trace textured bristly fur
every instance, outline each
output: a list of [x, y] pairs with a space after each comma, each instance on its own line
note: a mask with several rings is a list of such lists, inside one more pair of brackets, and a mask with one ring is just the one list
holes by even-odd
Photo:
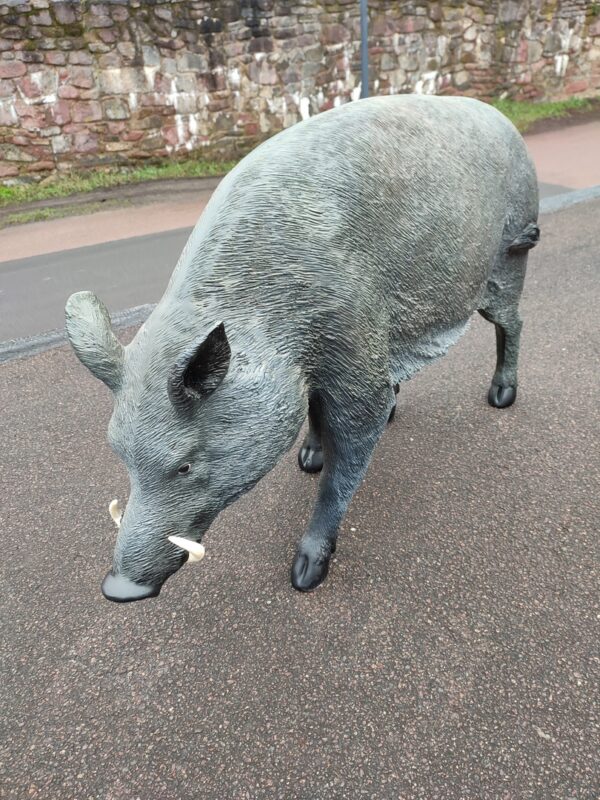
[[[299, 463], [310, 472], [324, 467], [314, 514], [297, 552], [291, 577], [297, 589], [309, 590], [324, 579], [340, 522], [394, 406], [394, 386], [444, 354], [466, 328], [476, 309], [497, 326], [498, 360], [489, 402], [501, 408], [514, 400], [520, 323], [517, 309], [525, 272], [527, 249], [537, 242], [537, 178], [520, 134], [497, 110], [475, 100], [404, 95], [360, 101], [329, 111], [282, 132], [253, 151], [220, 184], [189, 239], [163, 297], [124, 354], [115, 345], [101, 313], [83, 314], [86, 303], [71, 301], [69, 334], [80, 359], [115, 390], [115, 405], [109, 439], [128, 467], [132, 489], [118, 535], [112, 572], [144, 585], [158, 586], [183, 563], [181, 552], [166, 539], [174, 534], [198, 541], [218, 513], [267, 473], [294, 442], [310, 407], [310, 429]], [[187, 353], [193, 353], [193, 403], [171, 402], [185, 395]], [[213, 331], [220, 331], [218, 348], [207, 347]], [[204, 352], [215, 352], [215, 366], [202, 362]], [[191, 465], [185, 475], [177, 470], [182, 464]]]

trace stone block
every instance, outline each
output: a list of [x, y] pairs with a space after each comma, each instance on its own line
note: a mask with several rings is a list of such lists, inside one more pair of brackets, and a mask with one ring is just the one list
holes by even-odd
[[321, 34], [322, 41], [326, 44], [339, 44], [348, 41], [350, 37], [350, 31], [347, 26], [340, 24], [336, 24], [330, 25], [323, 26]]
[[522, 0], [500, 0], [498, 11], [498, 20], [502, 23], [514, 23], [519, 22], [526, 16], [528, 9], [528, 4], [522, 2]]
[[544, 54], [553, 55], [560, 52], [562, 48], [562, 41], [560, 35], [555, 31], [551, 30], [547, 32], [544, 42], [543, 49]]
[[170, 77], [176, 77], [179, 72], [176, 60], [173, 58], [167, 57], [160, 60], [159, 64], [161, 73]]
[[427, 18], [414, 16], [402, 16], [398, 22], [397, 27], [397, 31], [401, 33], [412, 33], [419, 32], [427, 28]]
[[119, 68], [121, 67], [124, 60], [122, 56], [118, 52], [113, 50], [113, 51], [99, 55], [97, 62], [98, 67], [102, 70], [104, 69]]
[[323, 47], [319, 44], [308, 48], [304, 49], [304, 59], [307, 61], [322, 62], [324, 55]]
[[23, 32], [21, 28], [17, 26], [11, 26], [9, 27], [3, 27], [2, 31], [2, 35], [5, 39], [18, 40], [23, 40]]
[[106, 53], [110, 52], [111, 48], [110, 46], [106, 44], [101, 42], [96, 41], [89, 43], [88, 48], [91, 53]]
[[144, 64], [147, 66], [159, 66], [161, 62], [160, 54], [158, 50], [155, 46], [151, 45], [142, 45], [142, 53]]
[[184, 52], [177, 55], [176, 60], [178, 71], [191, 71], [199, 73], [204, 73], [209, 71], [209, 67], [208, 58], [202, 54], [188, 52]]
[[398, 61], [397, 57], [391, 54], [387, 53], [383, 53], [381, 58], [380, 67], [382, 71], [390, 71], [396, 69], [398, 65]]
[[197, 107], [197, 95], [194, 93], [179, 93], [174, 97], [173, 105], [178, 114], [189, 114], [195, 112]]
[[136, 67], [125, 67], [102, 70], [99, 74], [101, 89], [108, 94], [117, 94], [151, 90], [153, 81], [150, 80], [151, 76], [146, 74], [144, 70]]
[[110, 120], [120, 120], [129, 118], [130, 114], [129, 104], [123, 99], [114, 97], [103, 101], [102, 105], [105, 117]]
[[197, 84], [196, 75], [192, 73], [179, 74], [175, 79], [175, 86], [178, 93], [195, 93], [197, 89]]
[[98, 38], [106, 44], [114, 44], [118, 39], [118, 32], [111, 28], [106, 28], [98, 31]]
[[109, 142], [105, 143], [104, 148], [107, 152], [119, 152], [131, 149], [130, 148], [130, 144], [126, 141], [119, 141], [115, 142]]
[[112, 27], [113, 23], [112, 19], [108, 16], [104, 15], [95, 16], [89, 15], [86, 18], [86, 27], [91, 29], [108, 28]]
[[580, 79], [572, 82], [568, 84], [565, 88], [566, 93], [570, 95], [577, 94], [587, 91], [591, 87], [588, 81], [584, 79]]
[[14, 81], [10, 79], [0, 80], [0, 98], [4, 97], [11, 98], [14, 96], [15, 90], [15, 85]]
[[19, 61], [4, 61], [0, 63], [0, 79], [7, 79], [20, 77], [26, 74], [27, 70], [26, 65]]
[[59, 51], [50, 51], [45, 54], [45, 59], [46, 63], [55, 66], [61, 66], [66, 64], [66, 55]]
[[69, 53], [69, 63], [75, 65], [92, 65], [94, 62], [93, 56], [88, 51], [82, 50], [77, 51]]
[[59, 125], [63, 125], [68, 124], [71, 120], [70, 105], [68, 101], [60, 99], [53, 103], [50, 112], [52, 119]]
[[87, 89], [93, 88], [96, 82], [93, 69], [92, 67], [78, 66], [69, 71], [69, 80], [70, 84], [78, 88]]
[[71, 108], [71, 115], [73, 122], [80, 122], [78, 123], [97, 121], [102, 119], [102, 108], [99, 102], [95, 101], [77, 101], [72, 103]]
[[529, 63], [537, 62], [542, 56], [543, 50], [543, 46], [541, 42], [537, 40], [530, 40], [527, 44], [527, 59]]
[[80, 131], [82, 132], [75, 133], [73, 137], [73, 144], [76, 151], [82, 153], [96, 152], [98, 149], [98, 139], [96, 135], [87, 131]]
[[129, 11], [125, 6], [121, 5], [119, 6], [113, 6], [111, 10], [111, 16], [114, 21], [118, 22], [122, 22], [126, 21], [129, 17]]
[[27, 64], [39, 64], [44, 63], [44, 55], [42, 52], [20, 51], [18, 54], [20, 60]]
[[47, 10], [43, 10], [38, 13], [29, 15], [28, 20], [28, 24], [41, 26], [43, 27], [52, 25], [52, 19], [49, 12]]
[[172, 19], [172, 12], [170, 8], [166, 6], [159, 6], [155, 7], [154, 11], [154, 15], [159, 19], [170, 22]]
[[69, 99], [78, 99], [80, 96], [80, 91], [74, 87], [69, 85], [59, 86], [58, 93], [58, 98]]
[[464, 70], [460, 70], [454, 74], [453, 78], [455, 87], [462, 91], [468, 89], [470, 85], [470, 77], [468, 72]]
[[372, 21], [370, 27], [370, 33], [374, 36], [383, 36], [392, 35], [396, 30], [395, 20], [389, 15], [385, 14], [378, 14]]
[[133, 131], [127, 131], [122, 134], [122, 138], [126, 141], [134, 142], [138, 141], [144, 137], [144, 131], [135, 130]]
[[274, 49], [274, 42], [272, 38], [263, 36], [257, 37], [250, 40], [248, 47], [248, 52], [253, 54], [260, 53], [271, 53]]
[[76, 22], [78, 18], [72, 3], [62, 2], [53, 3], [53, 13], [57, 22], [61, 25], [70, 25]]
[[10, 100], [6, 101], [0, 100], [0, 127], [13, 127], [19, 125], [19, 118], [14, 108], [14, 104]]
[[29, 74], [21, 79], [24, 93], [33, 98], [56, 95], [58, 87], [58, 71], [50, 67], [41, 67], [31, 71]]
[[430, 19], [435, 22], [439, 22], [442, 20], [443, 16], [441, 5], [438, 3], [428, 3], [428, 14]]
[[82, 37], [76, 37], [64, 38], [62, 37], [56, 40], [54, 48], [47, 48], [50, 49], [59, 49], [66, 52], [70, 52], [80, 50], [89, 49], [89, 47]]
[[136, 50], [135, 46], [132, 42], [126, 41], [122, 41], [117, 44], [117, 49], [118, 53], [126, 59], [133, 59], [136, 54]]
[[52, 153], [68, 153], [71, 149], [71, 137], [63, 134], [59, 134], [58, 136], [53, 136], [50, 143], [52, 147]]
[[8, 178], [18, 176], [19, 172], [19, 168], [13, 163], [12, 164], [4, 163], [0, 160], [0, 179]]
[[0, 161], [23, 162], [31, 162], [36, 160], [35, 157], [22, 148], [12, 144], [4, 143], [6, 144], [0, 144]]
[[26, 172], [32, 173], [36, 173], [53, 170], [55, 166], [54, 161], [37, 161], [34, 163], [28, 164], [26, 167]]
[[277, 73], [274, 67], [265, 60], [259, 63], [255, 61], [250, 64], [248, 70], [248, 74], [251, 81], [260, 85], [275, 85], [278, 81]]
[[108, 131], [110, 135], [120, 135], [126, 128], [126, 123], [122, 121], [109, 121], [107, 127]]
[[464, 32], [463, 37], [465, 41], [469, 42], [473, 42], [477, 39], [478, 31], [476, 25], [470, 25]]

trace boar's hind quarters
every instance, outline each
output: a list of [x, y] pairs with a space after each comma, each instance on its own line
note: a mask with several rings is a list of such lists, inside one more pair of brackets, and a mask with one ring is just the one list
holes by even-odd
[[224, 378], [228, 370], [231, 356], [231, 350], [222, 321], [207, 336], [203, 337], [185, 352], [171, 370], [168, 380], [168, 392], [170, 400], [176, 408], [187, 408], [194, 400], [207, 397], [214, 392]]
[[67, 335], [78, 358], [92, 373], [97, 378], [103, 381], [113, 392], [117, 392], [121, 386], [124, 356], [124, 348], [112, 331], [110, 317], [105, 306], [92, 292], [83, 291], [71, 295], [66, 304], [65, 313]]

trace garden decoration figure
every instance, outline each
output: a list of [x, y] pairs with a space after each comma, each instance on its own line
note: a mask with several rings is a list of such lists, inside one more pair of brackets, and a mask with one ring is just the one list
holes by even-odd
[[112, 332], [106, 307], [90, 292], [74, 293], [66, 305], [67, 333], [79, 359], [114, 392], [114, 410], [109, 426], [109, 440], [128, 468], [132, 491], [123, 513], [111, 503], [111, 514], [119, 526], [113, 564], [102, 585], [106, 598], [121, 602], [156, 596], [164, 583], [188, 559], [200, 560], [204, 551], [200, 541], [219, 512], [256, 484], [293, 444], [308, 413], [309, 428], [299, 453], [299, 466], [308, 473], [322, 470], [314, 513], [298, 547], [292, 567], [292, 583], [298, 590], [311, 591], [325, 579], [342, 517], [366, 471], [375, 446], [395, 408], [397, 385], [445, 353], [464, 331], [474, 310], [496, 325], [497, 361], [488, 398], [490, 405], [503, 409], [516, 399], [520, 322], [518, 307], [529, 249], [538, 242], [536, 174], [521, 137], [506, 117], [484, 103], [468, 98], [405, 95], [366, 99], [333, 109], [285, 130], [252, 151], [219, 185], [185, 246], [164, 295], [129, 346], [123, 347]]

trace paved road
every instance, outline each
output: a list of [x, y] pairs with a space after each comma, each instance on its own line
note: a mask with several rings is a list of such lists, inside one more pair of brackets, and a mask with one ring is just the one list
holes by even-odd
[[22, 260], [0, 263], [0, 341], [30, 336], [64, 327], [64, 304], [71, 292], [87, 289], [97, 292], [105, 301], [112, 312], [143, 304], [156, 302], [164, 291], [177, 260], [191, 230], [187, 228], [38, 256]]
[[387, 431], [345, 523], [329, 582], [313, 595], [298, 595], [289, 586], [288, 571], [295, 541], [307, 519], [317, 480], [298, 472], [293, 451], [250, 493], [223, 515], [206, 538], [207, 559], [173, 577], [157, 600], [121, 607], [102, 600], [98, 586], [109, 563], [115, 534], [105, 507], [114, 496], [127, 497], [126, 475], [104, 442], [111, 399], [65, 348], [0, 366], [1, 417], [0, 488], [3, 501], [1, 607], [3, 664], [0, 767], [3, 798], [126, 800], [484, 800], [598, 800], [600, 612], [598, 601], [600, 478], [598, 377], [600, 373], [600, 201], [543, 218], [543, 242], [533, 253], [523, 306], [525, 320], [520, 395], [516, 406], [500, 413], [484, 403], [494, 352], [492, 328], [481, 319], [447, 357], [403, 387], [397, 422]]

